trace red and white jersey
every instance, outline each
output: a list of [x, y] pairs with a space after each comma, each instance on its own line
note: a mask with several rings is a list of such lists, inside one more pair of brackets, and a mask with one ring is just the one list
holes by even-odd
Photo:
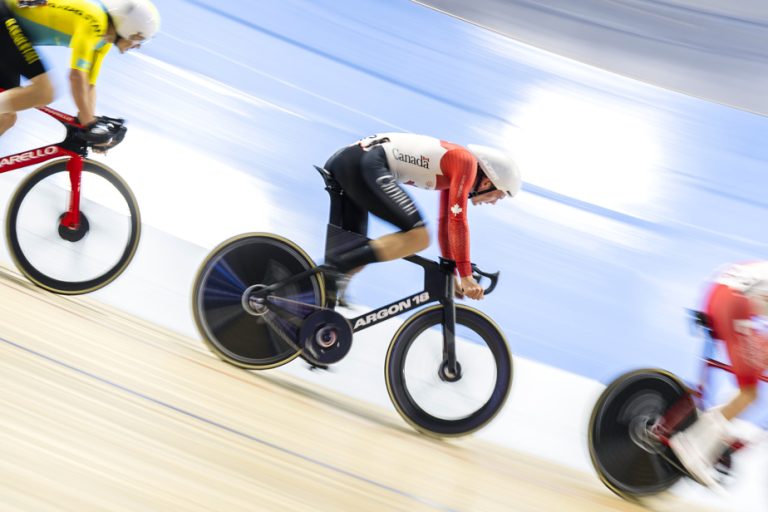
[[376, 146], [381, 146], [385, 152], [389, 168], [398, 182], [426, 189], [441, 191], [439, 212], [438, 237], [442, 255], [456, 261], [459, 275], [463, 277], [471, 274], [469, 235], [467, 216], [468, 195], [474, 185], [477, 175], [477, 160], [467, 148], [429, 136], [406, 133], [381, 133], [363, 139], [358, 142], [365, 151]]
[[369, 149], [375, 146], [381, 146], [385, 152], [389, 169], [399, 182], [415, 186], [420, 188], [433, 190], [437, 188], [437, 181], [439, 176], [445, 176], [441, 166], [441, 160], [448, 150], [439, 139], [429, 136], [406, 133], [384, 133], [370, 136], [359, 141], [360, 146], [365, 150]]
[[741, 293], [759, 304], [762, 311], [762, 315], [768, 315], [768, 260], [748, 263], [731, 264], [721, 270], [715, 279], [716, 283], [725, 285], [732, 289]]

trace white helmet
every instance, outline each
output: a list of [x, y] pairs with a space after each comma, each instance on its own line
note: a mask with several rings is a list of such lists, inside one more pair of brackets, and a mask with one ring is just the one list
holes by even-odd
[[514, 160], [506, 153], [498, 149], [480, 145], [470, 144], [466, 147], [477, 159], [480, 167], [483, 172], [498, 190], [502, 190], [510, 196], [515, 196], [522, 186], [520, 170]]
[[154, 4], [149, 0], [102, 0], [107, 12], [111, 19], [119, 36], [124, 39], [130, 39], [134, 36], [140, 36], [146, 40], [150, 39], [158, 32], [160, 25], [160, 15]]

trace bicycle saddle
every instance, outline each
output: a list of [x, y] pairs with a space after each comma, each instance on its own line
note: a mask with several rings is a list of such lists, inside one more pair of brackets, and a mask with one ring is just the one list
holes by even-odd
[[329, 171], [321, 167], [315, 165], [314, 168], [319, 172], [321, 176], [324, 180], [327, 189], [332, 190], [341, 191], [342, 189], [339, 183], [335, 179]]

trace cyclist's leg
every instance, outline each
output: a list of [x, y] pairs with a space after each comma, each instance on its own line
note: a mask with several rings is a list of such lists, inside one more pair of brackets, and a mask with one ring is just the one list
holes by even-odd
[[739, 392], [732, 400], [722, 407], [721, 412], [725, 418], [729, 420], [738, 416], [757, 400], [758, 396], [758, 388], [757, 383], [751, 384], [744, 383], [739, 385]]
[[359, 186], [355, 182], [360, 172], [360, 161], [363, 151], [358, 145], [353, 145], [341, 149], [331, 156], [325, 164], [324, 168], [328, 170], [345, 191], [340, 198], [341, 204], [341, 228], [367, 237], [368, 223], [368, 213], [366, 209], [359, 206], [351, 199], [348, 191]]
[[327, 293], [331, 297], [335, 297], [338, 305], [347, 307], [346, 292], [351, 277], [362, 269], [362, 267], [341, 269], [335, 260], [335, 256], [355, 249], [367, 243], [368, 221], [368, 210], [354, 202], [349, 191], [359, 187], [360, 167], [360, 162], [363, 151], [357, 144], [338, 150], [326, 163], [324, 168], [330, 172], [345, 191], [338, 200], [340, 202], [341, 228], [347, 231], [359, 234], [361, 238], [356, 240], [349, 237], [341, 237], [337, 240], [333, 240], [334, 245], [326, 248], [328, 259], [326, 263], [332, 264], [343, 273], [335, 276], [326, 274]]
[[732, 438], [729, 429], [729, 422], [747, 408], [756, 398], [757, 380], [760, 372], [750, 360], [745, 350], [751, 343], [749, 332], [742, 332], [741, 325], [752, 317], [752, 307], [747, 297], [722, 284], [716, 284], [710, 292], [706, 311], [712, 322], [713, 336], [726, 344], [732, 366], [738, 382], [740, 390], [736, 397], [723, 406], [714, 408], [703, 413], [696, 422], [687, 429], [673, 436], [670, 442], [670, 446], [683, 464], [701, 482], [708, 486], [716, 485], [711, 473], [711, 468], [730, 444]]
[[723, 285], [716, 285], [711, 295], [707, 312], [713, 322], [713, 335], [725, 343], [730, 361], [739, 386], [739, 393], [721, 408], [722, 415], [728, 420], [735, 418], [748, 408], [757, 399], [757, 383], [764, 368], [762, 362], [764, 358], [760, 356], [762, 345], [760, 338], [750, 327], [751, 317], [757, 313], [746, 296]]
[[17, 116], [16, 112], [30, 108], [38, 107], [46, 105], [52, 102], [54, 98], [53, 86], [47, 73], [43, 73], [30, 79], [30, 83], [23, 87], [17, 85], [10, 89], [0, 78], [0, 87], [7, 90], [0, 92], [0, 136], [16, 124]]
[[387, 235], [356, 248], [334, 256], [332, 263], [345, 272], [379, 261], [387, 261], [404, 257], [424, 249], [429, 245], [429, 237], [421, 215], [412, 199], [397, 183], [386, 162], [386, 156], [382, 148], [377, 147], [365, 152], [358, 146], [351, 146], [342, 152], [355, 165], [348, 165], [334, 175], [342, 186], [346, 194], [354, 204], [401, 229], [401, 232]]
[[[0, 113], [3, 117], [0, 121], [0, 129], [4, 131], [11, 127], [15, 121], [14, 113], [26, 109], [45, 105], [53, 101], [53, 87], [42, 61], [20, 26], [10, 14], [4, 3], [0, 1], [0, 87], [6, 90], [0, 94]], [[30, 80], [30, 84], [20, 87], [20, 79], [21, 75]]]
[[[357, 144], [343, 148], [335, 153], [326, 163], [324, 168], [328, 170], [342, 187], [344, 192], [339, 199], [341, 214], [341, 228], [367, 238], [368, 226], [368, 210], [352, 200], [352, 191], [360, 188], [360, 161], [363, 151]], [[329, 248], [334, 252], [345, 251], [360, 245], [360, 243]]]
[[424, 225], [407, 230], [383, 236], [371, 242], [372, 247], [377, 256], [379, 261], [388, 261], [412, 255], [425, 249], [429, 246], [430, 241], [428, 230]]
[[28, 109], [47, 105], [53, 101], [54, 97], [54, 89], [48, 73], [42, 73], [31, 78], [28, 84], [24, 86], [17, 86], [0, 93], [0, 112], [5, 113], [13, 113]]
[[380, 147], [376, 147], [366, 153], [362, 162], [363, 170], [362, 177], [370, 196], [369, 203], [369, 211], [378, 217], [398, 227], [402, 231], [377, 238], [370, 244], [379, 261], [388, 261], [408, 256], [425, 249], [429, 246], [429, 235], [420, 212], [410, 195], [399, 185], [388, 167], [384, 150]]
[[[17, 88], [20, 84], [20, 75], [12, 66], [13, 61], [8, 52], [15, 51], [10, 40], [10, 35], [4, 27], [0, 27], [0, 87], [7, 92], [0, 92], [0, 136], [15, 124], [17, 117], [14, 111], [5, 112], [11, 108], [9, 106], [7, 109], [2, 106], [7, 102], [4, 99], [12, 89]], [[7, 18], [3, 14], [4, 5], [0, 5], [0, 24]]]
[[4, 113], [0, 115], [0, 137], [9, 129], [15, 125], [18, 116], [14, 113]]

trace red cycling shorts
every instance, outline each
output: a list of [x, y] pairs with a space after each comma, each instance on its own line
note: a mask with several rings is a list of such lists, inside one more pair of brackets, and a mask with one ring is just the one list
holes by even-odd
[[721, 340], [726, 344], [728, 354], [738, 383], [740, 387], [750, 387], [756, 385], [768, 362], [768, 340], [751, 329], [746, 332], [742, 329], [737, 331], [737, 326], [740, 321], [747, 321], [758, 313], [751, 301], [743, 294], [730, 288], [723, 284], [716, 283], [711, 288], [707, 297], [705, 311], [711, 320], [714, 338]]

